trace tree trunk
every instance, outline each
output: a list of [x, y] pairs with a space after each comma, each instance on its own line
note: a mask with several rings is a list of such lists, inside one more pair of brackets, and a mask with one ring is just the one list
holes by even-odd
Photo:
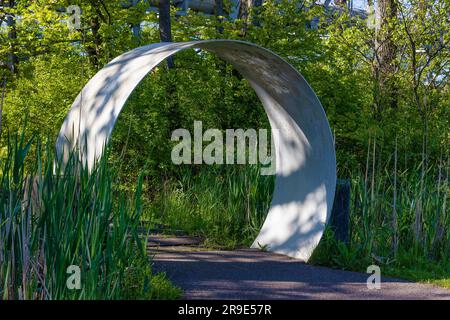
[[252, 0], [241, 0], [239, 4], [239, 11], [238, 15], [239, 19], [246, 20], [248, 19], [249, 11], [252, 5]]
[[221, 35], [223, 32], [223, 27], [221, 24], [223, 20], [221, 17], [224, 15], [223, 0], [216, 0], [215, 3], [215, 14], [218, 18], [219, 27], [218, 25], [216, 29]]
[[87, 46], [86, 49], [91, 61], [92, 65], [97, 69], [99, 68], [99, 59], [101, 55], [101, 46], [102, 42], [101, 37], [99, 33], [100, 27], [100, 21], [98, 16], [95, 16], [90, 19], [90, 25], [92, 33], [93, 41], [93, 43]]
[[380, 28], [377, 33], [376, 37], [377, 49], [377, 60], [375, 66], [375, 78], [378, 83], [376, 84], [377, 88], [376, 93], [379, 96], [374, 99], [376, 100], [378, 116], [381, 118], [382, 111], [388, 108], [396, 109], [398, 105], [397, 95], [398, 90], [395, 78], [396, 67], [395, 62], [397, 48], [392, 38], [394, 30], [391, 21], [397, 17], [397, 7], [396, 0], [380, 0], [377, 2], [380, 19]]
[[262, 4], [263, 4], [263, 0], [254, 0], [253, 4], [254, 8], [253, 24], [256, 26], [258, 26], [260, 25], [260, 21], [259, 17]]
[[[171, 26], [170, 7], [170, 0], [160, 0], [158, 5], [159, 13], [159, 24], [160, 38], [161, 42], [172, 42]], [[167, 64], [169, 69], [174, 67], [173, 57], [169, 57], [167, 60]]]
[[215, 12], [216, 16], [223, 16], [224, 14], [223, 0], [216, 0], [215, 3]]
[[[241, 34], [244, 36], [246, 35], [251, 12], [254, 8], [262, 6], [263, 0], [241, 0], [240, 2], [239, 9], [238, 18], [242, 20], [243, 22], [243, 26]], [[255, 25], [259, 25], [258, 14], [258, 12], [254, 12], [253, 20], [253, 24]]]
[[[8, 62], [8, 66], [10, 70], [13, 74], [17, 73], [18, 69], [17, 68], [19, 61], [16, 51], [16, 42], [17, 38], [16, 23], [15, 15], [9, 14], [7, 18], [8, 36], [10, 43], [10, 52]], [[14, 0], [10, 0], [9, 3], [9, 8], [14, 8], [15, 6], [15, 2]]]
[[247, 32], [249, 16], [249, 11], [250, 11], [253, 4], [253, 0], [241, 0], [239, 6], [238, 18], [243, 21], [243, 26], [241, 30], [241, 36], [245, 36]]

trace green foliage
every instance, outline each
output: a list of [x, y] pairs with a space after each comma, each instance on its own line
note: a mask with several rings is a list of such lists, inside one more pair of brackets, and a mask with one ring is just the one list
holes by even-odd
[[160, 223], [204, 237], [209, 245], [232, 248], [243, 245], [247, 246], [251, 244], [262, 226], [270, 204], [274, 185], [274, 176], [261, 176], [258, 166], [229, 166], [225, 165], [212, 168], [199, 168], [199, 172], [194, 173], [189, 170], [180, 170], [179, 178], [169, 180], [164, 184], [163, 188], [146, 211], [147, 218], [151, 221]]
[[55, 124], [61, 124], [78, 92], [82, 87], [80, 83], [81, 79], [85, 78], [89, 75], [82, 76], [80, 66], [81, 60], [78, 56], [68, 55], [66, 59], [61, 59], [60, 55], [47, 55], [44, 59], [32, 58], [28, 63], [23, 65], [22, 69], [24, 76], [16, 82], [14, 90], [6, 96], [4, 111], [4, 127], [11, 132], [18, 132], [22, 123], [24, 115], [28, 117], [26, 134], [30, 137], [37, 134], [43, 138], [50, 137], [52, 143], [59, 129]]
[[[169, 296], [175, 296], [176, 291], [159, 274], [154, 280], [150, 270], [150, 265], [145, 256], [144, 247], [137, 231], [141, 213], [141, 181], [139, 181], [134, 198], [129, 199], [126, 194], [114, 191], [112, 187], [113, 176], [104, 160], [89, 174], [75, 158], [64, 167], [55, 162], [49, 147], [44, 149], [31, 139], [28, 143], [22, 135], [14, 138], [9, 142], [6, 156], [2, 160], [0, 203], [3, 209], [0, 213], [0, 295], [2, 299], [108, 299], [146, 297], [163, 297], [166, 289]], [[68, 278], [67, 268], [73, 264], [81, 269], [81, 290], [71, 290], [65, 285]], [[28, 155], [33, 143], [37, 144], [35, 158]], [[27, 172], [24, 163], [31, 160], [33, 169]], [[42, 152], [47, 156], [42, 161]]]
[[122, 299], [139, 300], [172, 300], [181, 298], [182, 293], [181, 289], [173, 285], [168, 279], [165, 273], [161, 273], [152, 274], [151, 266], [148, 260], [142, 259], [136, 264], [127, 268], [124, 280], [124, 285], [122, 291]]
[[[367, 27], [367, 21], [343, 11], [325, 11], [318, 6], [284, 0], [280, 1], [265, 1], [263, 6], [252, 11], [248, 21], [201, 15], [190, 10], [186, 16], [178, 16], [172, 20], [173, 41], [220, 38], [246, 40], [269, 48], [287, 60], [302, 73], [317, 93], [326, 111], [335, 136], [338, 158], [342, 168], [350, 169], [364, 164], [368, 138], [376, 136], [386, 144], [392, 142], [397, 134], [401, 138], [402, 144], [417, 161], [421, 156], [421, 143], [424, 136], [428, 136], [427, 147], [428, 155], [436, 160], [443, 148], [447, 148], [449, 141], [450, 97], [448, 87], [448, 31], [448, 19], [439, 19], [449, 10], [447, 1], [426, 9], [399, 3], [398, 17], [385, 26], [393, 27], [392, 38], [396, 45], [395, 72], [388, 77], [396, 86], [395, 99], [398, 103], [397, 107], [378, 110], [376, 104], [381, 99], [378, 86], [377, 65], [381, 49], [377, 43], [375, 29]], [[9, 39], [6, 32], [2, 33], [1, 57], [7, 62], [11, 46], [16, 47], [20, 58], [19, 73], [9, 80], [5, 104], [5, 126], [14, 132], [23, 115], [29, 113], [29, 133], [54, 136], [73, 100], [87, 80], [102, 66], [116, 56], [137, 46], [159, 41], [158, 21], [155, 12], [147, 12], [145, 0], [131, 8], [123, 8], [120, 0], [109, 1], [95, 7], [95, 1], [79, 0], [70, 2], [82, 8], [81, 23], [83, 29], [70, 31], [67, 25], [68, 14], [55, 9], [68, 5], [65, 0], [33, 2], [31, 10], [26, 1], [17, 1], [17, 7], [7, 10], [22, 18], [16, 22], [17, 39]], [[231, 67], [212, 55], [203, 53], [183, 52], [175, 57], [175, 69], [168, 70], [162, 65], [144, 80], [130, 99], [114, 133], [115, 144], [120, 146], [128, 142], [128, 148], [123, 156], [133, 158], [123, 175], [128, 175], [144, 167], [151, 172], [160, 172], [159, 164], [167, 169], [167, 142], [174, 127], [190, 127], [194, 119], [206, 121], [207, 125], [219, 128], [267, 126], [259, 101], [246, 82]], [[129, 26], [145, 20], [139, 39], [134, 36]], [[113, 151], [112, 157], [115, 162], [121, 161], [122, 150]], [[309, 29], [312, 20], [319, 20], [318, 29]]]
[[[132, 178], [143, 168], [150, 179], [156, 182], [148, 187], [157, 188], [161, 180], [176, 174], [178, 168], [172, 164], [170, 156], [174, 143], [170, 142], [172, 131], [178, 128], [186, 128], [192, 131], [194, 121], [202, 121], [204, 128], [216, 128], [220, 129], [235, 128], [269, 128], [268, 120], [256, 95], [245, 80], [237, 76], [231, 67], [210, 54], [199, 55], [194, 52], [181, 52], [175, 61], [175, 70], [167, 71], [163, 68], [159, 68], [146, 78], [130, 96], [113, 132], [111, 162], [120, 169], [125, 180]], [[122, 159], [127, 159], [126, 164]]]

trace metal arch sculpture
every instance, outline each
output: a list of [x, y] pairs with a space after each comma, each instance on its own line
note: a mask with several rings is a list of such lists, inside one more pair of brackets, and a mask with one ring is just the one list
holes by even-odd
[[306, 261], [308, 260], [321, 237], [331, 212], [334, 196], [336, 180], [336, 165], [334, 145], [328, 121], [318, 98], [303, 77], [289, 64], [271, 51], [247, 42], [226, 40], [208, 40], [179, 43], [158, 43], [137, 48], [114, 59], [94, 76], [82, 90], [74, 102], [61, 128], [57, 141], [57, 156], [65, 162], [70, 151], [77, 148], [84, 163], [91, 169], [101, 155], [121, 111], [128, 97], [143, 78], [164, 59], [182, 50], [190, 48], [198, 48], [214, 53], [231, 64], [245, 77], [256, 92], [263, 105], [272, 128], [279, 130], [278, 138], [274, 141], [276, 156], [276, 181], [271, 206], [263, 226], [252, 247], [266, 246], [268, 250]]

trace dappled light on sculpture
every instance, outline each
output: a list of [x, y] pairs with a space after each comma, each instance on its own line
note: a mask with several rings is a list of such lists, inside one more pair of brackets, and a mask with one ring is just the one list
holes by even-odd
[[276, 155], [276, 182], [271, 207], [260, 232], [252, 246], [256, 248], [261, 247], [296, 258], [307, 261], [318, 244], [330, 215], [334, 197], [336, 178], [336, 162], [332, 136], [325, 113], [317, 97], [306, 81], [291, 65], [275, 54], [263, 48], [246, 42], [226, 40], [208, 40], [180, 43], [159, 43], [137, 48], [114, 59], [94, 76], [82, 90], [73, 104], [61, 128], [57, 142], [57, 155], [63, 161], [67, 161], [69, 153], [76, 148], [83, 162], [91, 170], [100, 157], [110, 137], [116, 121], [127, 99], [142, 79], [156, 66], [166, 58], [184, 49], [197, 48], [212, 52], [233, 65], [249, 82], [262, 102], [272, 128], [278, 130], [277, 138], [274, 142]]

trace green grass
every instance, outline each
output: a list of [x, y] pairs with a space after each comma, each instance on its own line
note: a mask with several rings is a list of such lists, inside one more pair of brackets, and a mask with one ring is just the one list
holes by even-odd
[[168, 279], [165, 273], [158, 273], [151, 277], [150, 284], [150, 288], [149, 292], [148, 299], [159, 300], [172, 300], [181, 298], [182, 294], [182, 290], [171, 283]]
[[179, 299], [182, 294], [182, 290], [179, 288], [173, 285], [167, 277], [165, 273], [161, 272], [154, 274], [151, 269], [149, 261], [143, 258], [140, 262], [132, 266], [127, 267], [125, 275], [123, 292], [122, 293], [122, 298], [134, 300], [170, 300]]
[[396, 267], [398, 268], [387, 268], [384, 273], [385, 276], [395, 277], [422, 283], [435, 285], [450, 289], [450, 278], [448, 270], [441, 270], [438, 268], [434, 271], [423, 271], [423, 269], [413, 268], [415, 269], [402, 268]]
[[[133, 196], [116, 190], [113, 186], [114, 176], [104, 159], [90, 174], [73, 156], [65, 167], [55, 162], [51, 147], [43, 148], [37, 141], [31, 140], [26, 142], [23, 135], [17, 135], [7, 144], [7, 154], [1, 159], [0, 186], [0, 277], [0, 299], [96, 299], [177, 298], [180, 290], [172, 286], [162, 274], [153, 275], [149, 259], [145, 253], [145, 246], [142, 242], [137, 231], [141, 215], [141, 190], [142, 182], [140, 178]], [[81, 290], [70, 290], [66, 284], [68, 278], [67, 269], [71, 264], [81, 268]], [[30, 150], [35, 150], [33, 155]]]
[[166, 182], [163, 188], [145, 210], [145, 215], [148, 220], [170, 226], [175, 229], [181, 229], [193, 235], [205, 237], [205, 245], [210, 247], [231, 248], [249, 245], [260, 230], [270, 204], [274, 183], [273, 176], [260, 176], [258, 166], [203, 166], [196, 174], [187, 169], [180, 168], [179, 179], [172, 179]]

